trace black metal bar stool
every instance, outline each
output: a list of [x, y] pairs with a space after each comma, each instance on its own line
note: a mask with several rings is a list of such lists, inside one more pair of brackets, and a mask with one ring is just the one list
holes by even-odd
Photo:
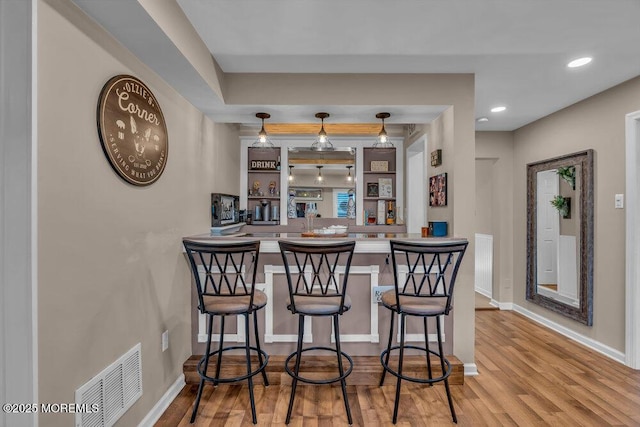
[[[289, 424], [293, 407], [295, 394], [298, 381], [313, 384], [328, 384], [340, 381], [348, 422], [353, 424], [347, 395], [345, 378], [350, 374], [353, 368], [353, 359], [340, 349], [339, 316], [351, 308], [351, 300], [346, 293], [349, 271], [355, 245], [354, 241], [335, 243], [301, 243], [280, 241], [279, 243], [287, 278], [289, 294], [287, 307], [292, 313], [298, 315], [298, 326], [297, 349], [285, 360], [285, 370], [293, 378], [291, 394], [285, 423]], [[321, 350], [334, 352], [337, 356], [338, 376], [327, 379], [316, 379], [306, 378], [300, 375], [300, 365], [303, 352]], [[306, 316], [332, 316], [335, 337], [335, 348], [316, 346], [303, 348], [304, 322]], [[344, 267], [342, 277], [338, 281], [338, 267], [341, 262]], [[346, 370], [343, 364], [343, 357], [347, 360], [349, 365]], [[290, 361], [295, 358], [293, 370], [289, 367]]]
[[[380, 384], [382, 386], [387, 372], [397, 377], [393, 419], [394, 425], [397, 420], [401, 384], [401, 380], [427, 384], [444, 381], [447, 396], [453, 422], [458, 423], [454, 408], [448, 381], [451, 371], [451, 363], [444, 357], [440, 321], [441, 316], [448, 315], [452, 307], [452, 295], [459, 267], [468, 244], [466, 240], [444, 241], [406, 242], [391, 240], [390, 243], [393, 266], [395, 289], [385, 292], [381, 299], [384, 306], [391, 310], [391, 315], [388, 347], [381, 353], [381, 361], [383, 368]], [[417, 350], [426, 354], [428, 379], [403, 375], [403, 359], [405, 349]], [[405, 344], [405, 326], [406, 316], [422, 317], [424, 326], [425, 347]], [[436, 319], [438, 351], [429, 349], [427, 321], [430, 317]], [[432, 354], [439, 358], [443, 375], [433, 378], [430, 356]], [[400, 343], [392, 347], [395, 314], [399, 314]], [[389, 367], [389, 355], [399, 350], [398, 370]], [[406, 263], [407, 269], [405, 280], [401, 280], [398, 266]]]
[[[190, 423], [195, 421], [205, 381], [210, 381], [215, 386], [222, 383], [232, 383], [247, 379], [249, 391], [253, 424], [257, 423], [252, 377], [261, 372], [265, 386], [269, 386], [265, 370], [269, 357], [260, 345], [256, 312], [267, 304], [267, 298], [264, 292], [255, 289], [260, 241], [254, 241], [223, 243], [192, 241], [185, 239], [183, 243], [189, 259], [198, 294], [198, 308], [200, 312], [207, 315], [207, 337], [206, 351], [199, 363], [197, 369], [201, 379]], [[246, 361], [246, 374], [235, 377], [219, 378], [223, 353], [228, 351], [245, 349]], [[245, 316], [245, 345], [224, 346], [224, 323], [226, 316]], [[213, 320], [215, 316], [220, 316], [220, 336], [218, 349], [212, 352], [211, 347]], [[217, 356], [215, 376], [206, 375], [210, 356]], [[254, 319], [255, 347], [250, 344], [250, 316]], [[258, 355], [259, 365], [255, 370], [251, 364], [251, 353]], [[243, 268], [248, 264], [249, 268]], [[247, 273], [251, 269], [251, 274]]]

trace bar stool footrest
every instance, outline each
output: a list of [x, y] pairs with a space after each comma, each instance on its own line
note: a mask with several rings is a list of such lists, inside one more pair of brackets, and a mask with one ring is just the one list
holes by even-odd
[[[441, 357], [446, 366], [446, 370], [441, 376], [429, 379], [425, 378], [412, 377], [400, 374], [394, 369], [389, 366], [385, 361], [386, 354], [400, 349], [399, 344], [390, 348], [389, 350], [385, 349], [381, 354], [380, 358], [383, 369], [392, 375], [408, 381], [425, 384], [431, 384], [446, 380], [450, 375], [452, 371], [452, 365], [446, 357]], [[435, 355], [440, 359], [441, 358], [440, 354], [433, 350], [429, 350], [424, 347], [409, 345], [405, 345], [404, 349], [411, 349], [420, 351]]]
[[[293, 378], [305, 383], [314, 384], [328, 384], [340, 381], [346, 378], [353, 371], [353, 360], [349, 355], [342, 351], [341, 350], [340, 354], [347, 359], [349, 363], [349, 367], [345, 371], [343, 375], [337, 377], [326, 379], [316, 379], [306, 378], [295, 374], [288, 365], [292, 358], [298, 354], [294, 352], [289, 355], [285, 361], [284, 367], [286, 372]], [[302, 349], [301, 353], [316, 350], [323, 350], [332, 352], [337, 354], [337, 350], [333, 348], [317, 346], [318, 347], [311, 347]]]
[[[262, 372], [266, 368], [269, 357], [265, 351], [256, 347], [250, 346], [250, 350], [252, 354], [261, 354], [263, 358], [263, 364], [251, 372], [241, 376], [236, 377], [220, 378], [216, 379], [216, 378], [203, 374], [203, 367], [204, 363], [207, 358], [206, 355], [202, 357], [197, 366], [197, 371], [202, 379], [213, 382], [215, 386], [220, 383], [231, 383], [244, 380], [254, 376]], [[230, 346], [222, 349], [214, 351], [209, 354], [209, 360], [213, 356], [219, 354], [217, 353], [233, 350], [245, 350], [246, 346]]]

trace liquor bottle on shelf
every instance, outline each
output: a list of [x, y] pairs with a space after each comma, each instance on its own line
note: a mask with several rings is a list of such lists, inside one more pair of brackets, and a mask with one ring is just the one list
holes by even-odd
[[281, 169], [281, 157], [279, 156], [277, 157], [276, 170], [280, 171]]
[[347, 218], [352, 219], [354, 219], [356, 215], [355, 202], [354, 197], [354, 193], [353, 189], [349, 189], [348, 192], [347, 214]]
[[295, 194], [296, 196], [295, 190], [289, 190], [289, 194], [288, 205], [287, 214], [288, 218], [296, 218], [297, 216], [297, 212], [295, 198]]
[[395, 224], [395, 213], [394, 204], [392, 201], [388, 201], [387, 208], [386, 223], [387, 225], [391, 225]]

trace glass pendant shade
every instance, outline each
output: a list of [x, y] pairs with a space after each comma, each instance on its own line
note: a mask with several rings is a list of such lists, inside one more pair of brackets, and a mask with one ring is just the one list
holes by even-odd
[[316, 166], [318, 169], [318, 174], [315, 179], [314, 182], [316, 184], [322, 184], [324, 183], [324, 179], [321, 172], [323, 166]]
[[382, 149], [387, 149], [395, 147], [390, 140], [387, 134], [384, 124], [384, 120], [390, 117], [390, 113], [378, 113], [375, 117], [382, 120], [382, 126], [377, 138], [376, 142], [373, 144], [373, 148]]
[[346, 177], [345, 178], [345, 183], [348, 185], [353, 185], [354, 180], [352, 175], [351, 174], [352, 165], [347, 165], [349, 166], [346, 166], [348, 170], [348, 173]]
[[315, 151], [330, 151], [334, 150], [333, 144], [330, 142], [324, 129], [324, 119], [330, 116], [328, 113], [321, 112], [316, 114], [315, 117], [321, 119], [321, 128], [318, 134], [316, 141], [311, 145], [311, 149]]
[[264, 120], [270, 118], [270, 114], [266, 113], [257, 113], [256, 116], [261, 119], [262, 123], [261, 129], [258, 135], [256, 141], [252, 145], [253, 148], [270, 149], [274, 149], [274, 144], [270, 139], [264, 127]]
[[294, 181], [294, 177], [292, 173], [292, 170], [294, 166], [289, 166], [289, 171], [288, 180], [289, 182], [293, 182]]

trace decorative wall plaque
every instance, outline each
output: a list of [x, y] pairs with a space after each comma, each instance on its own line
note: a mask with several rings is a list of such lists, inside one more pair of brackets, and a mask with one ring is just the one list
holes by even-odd
[[249, 169], [252, 170], [274, 170], [272, 171], [278, 170], [277, 163], [275, 160], [250, 160], [249, 165]]
[[371, 171], [380, 171], [387, 172], [388, 170], [388, 161], [371, 161], [370, 166]]
[[158, 102], [148, 87], [137, 78], [127, 75], [119, 75], [110, 79], [104, 86], [100, 94], [97, 111], [98, 131], [102, 148], [112, 167], [121, 178], [134, 185], [143, 186], [151, 184], [157, 180], [165, 169], [168, 151], [168, 137], [165, 121]]

